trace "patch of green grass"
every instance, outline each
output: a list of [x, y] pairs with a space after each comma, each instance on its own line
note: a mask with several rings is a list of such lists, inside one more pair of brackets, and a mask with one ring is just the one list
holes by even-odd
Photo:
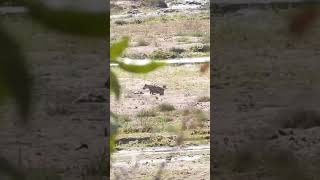
[[206, 45], [200, 44], [198, 45], [192, 46], [190, 49], [190, 51], [195, 52], [210, 52], [210, 45], [204, 44]]
[[190, 108], [192, 109], [187, 109], [183, 110], [182, 115], [188, 118], [184, 118], [183, 123], [183, 129], [191, 129], [204, 128], [208, 122], [209, 117], [208, 116], [208, 115], [204, 113], [205, 112], [199, 109], [198, 109]]
[[157, 114], [155, 110], [141, 110], [141, 111], [137, 113], [137, 117], [155, 117]]
[[133, 120], [127, 115], [119, 115], [118, 117], [118, 121], [121, 122], [125, 123], [126, 122], [130, 122]]
[[173, 59], [179, 57], [179, 54], [175, 52], [170, 51], [166, 51], [161, 49], [160, 50], [156, 50], [152, 52], [149, 56], [151, 59], [161, 60], [162, 58], [162, 60], [165, 59]]
[[168, 50], [171, 52], [173, 52], [179, 54], [184, 53], [186, 50], [182, 48], [174, 47], [173, 47]]
[[203, 53], [194, 53], [190, 54], [189, 58], [190, 57], [194, 58], [205, 57], [209, 57], [210, 56], [210, 52], [207, 52]]
[[150, 118], [141, 117], [140, 119], [139, 117], [140, 132], [152, 132], [152, 131], [154, 127], [154, 125], [150, 119]]
[[124, 25], [128, 24], [128, 22], [124, 20], [117, 20], [113, 22], [117, 25]]
[[179, 37], [175, 40], [178, 42], [182, 42], [187, 43], [189, 42], [189, 38], [187, 37]]
[[200, 37], [205, 37], [208, 33], [200, 31], [179, 31], [181, 32], [177, 32], [176, 35], [177, 36], [185, 36]]
[[174, 109], [176, 108], [172, 105], [167, 103], [163, 103], [158, 106], [158, 107], [161, 112], [172, 111], [176, 110]]
[[199, 102], [210, 102], [210, 97], [208, 96], [203, 96], [201, 97], [200, 97], [196, 100]]
[[191, 33], [191, 36], [196, 37], [202, 37], [206, 35], [206, 33], [199, 31], [195, 31]]

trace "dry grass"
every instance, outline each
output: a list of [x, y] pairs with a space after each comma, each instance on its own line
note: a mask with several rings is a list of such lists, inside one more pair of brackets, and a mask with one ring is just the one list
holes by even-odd
[[[123, 20], [118, 20], [115, 24], [111, 25], [111, 35], [114, 39], [118, 39], [124, 36], [129, 36], [132, 42], [137, 42], [137, 46], [131, 47], [127, 50], [127, 57], [134, 57], [138, 59], [145, 56], [142, 55], [144, 54], [148, 57], [160, 59], [174, 58], [180, 56], [181, 53], [169, 50], [172, 48], [186, 44], [195, 43], [194, 40], [198, 38], [201, 41], [197, 43], [207, 42], [208, 36], [210, 33], [210, 23], [208, 19], [202, 19], [200, 18], [196, 20], [184, 17], [176, 16], [177, 17], [163, 18], [166, 20], [161, 20], [161, 18], [156, 18], [152, 20], [148, 20], [138, 24], [133, 23], [129, 23]], [[190, 52], [186, 49], [188, 54]], [[178, 39], [175, 37], [179, 36]]]

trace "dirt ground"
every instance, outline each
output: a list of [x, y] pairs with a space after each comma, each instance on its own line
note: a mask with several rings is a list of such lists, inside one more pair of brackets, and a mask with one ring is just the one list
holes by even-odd
[[[124, 56], [133, 59], [143, 59], [147, 58], [156, 59], [169, 59], [187, 57], [208, 57], [209, 55], [210, 29], [209, 6], [205, 9], [193, 9], [195, 10], [184, 9], [172, 11], [166, 11], [163, 9], [141, 6], [136, 5], [143, 1], [112, 1], [110, 2], [118, 7], [124, 8], [116, 14], [111, 14], [111, 41], [114, 42], [124, 36], [129, 36], [131, 40], [130, 45]], [[173, 7], [168, 7], [167, 10]]]
[[[145, 149], [142, 153], [139, 149], [139, 151], [130, 150], [126, 151], [122, 151], [115, 153], [116, 158], [114, 163], [112, 164], [115, 170], [113, 172], [114, 176], [118, 175], [120, 179], [125, 179], [129, 177], [132, 179], [154, 179], [158, 174], [160, 170], [161, 172], [159, 177], [162, 179], [187, 179], [189, 180], [198, 179], [202, 180], [209, 179], [209, 174], [208, 174], [210, 166], [209, 163], [210, 155], [209, 151], [211, 146], [207, 145], [201, 145], [199, 146], [190, 146], [186, 148], [177, 148], [179, 147], [165, 148], [157, 147]], [[127, 162], [129, 158], [131, 161]]]
[[[146, 75], [135, 75], [123, 72], [116, 67], [112, 67], [119, 78], [122, 88], [122, 95], [119, 101], [111, 98], [111, 110], [120, 116], [119, 133], [117, 137], [117, 152], [112, 155], [111, 167], [111, 179], [153, 179], [157, 177], [164, 179], [210, 179], [209, 169], [210, 165], [209, 139], [210, 135], [210, 119], [209, 115], [210, 109], [210, 70], [205, 73], [200, 73], [200, 65], [194, 64], [179, 66], [167, 66]], [[210, 25], [208, 8], [204, 9], [185, 9], [173, 10], [173, 5], [163, 9], [138, 6], [143, 1], [113, 1], [113, 7], [119, 8], [111, 15], [111, 40], [115, 41], [123, 36], [129, 36], [131, 41], [124, 57], [138, 60], [147, 58], [156, 59], [166, 59], [204, 57], [208, 57], [210, 53], [209, 39]], [[151, 95], [147, 89], [143, 89], [145, 84], [154, 84], [158, 86], [166, 86], [163, 96], [159, 95]], [[182, 140], [182, 144], [177, 147], [177, 142]], [[178, 6], [190, 7], [183, 3]], [[199, 123], [199, 128], [194, 127]], [[187, 128], [183, 129], [185, 123]]]
[[300, 38], [294, 38], [288, 34], [288, 18], [295, 10], [276, 11], [268, 10], [244, 10], [223, 16], [215, 17], [214, 39], [215, 39], [213, 60], [214, 64], [212, 79], [214, 83], [212, 88], [215, 106], [213, 114], [214, 122], [212, 129], [214, 133], [214, 142], [211, 146], [215, 149], [213, 174], [216, 179], [319, 179], [319, 173], [315, 170], [319, 168], [319, 91], [319, 28], [319, 22], [316, 23], [306, 36]]
[[[153, 152], [157, 152], [160, 145], [165, 147], [170, 146], [175, 146], [176, 138], [180, 133], [168, 131], [170, 125], [180, 128], [180, 124], [184, 117], [178, 112], [188, 109], [198, 109], [205, 113], [205, 117], [209, 118], [210, 106], [210, 101], [203, 102], [199, 102], [198, 97], [210, 97], [210, 83], [209, 72], [202, 74], [199, 71], [199, 65], [190, 65], [192, 66], [165, 67], [147, 75], [133, 75], [119, 71], [116, 71], [120, 78], [121, 85], [123, 86], [121, 101], [111, 100], [111, 110], [117, 114], [126, 115], [129, 126], [140, 126], [139, 121], [139, 112], [158, 106], [164, 103], [172, 105], [176, 108], [172, 112], [166, 113], [157, 112], [154, 123], [151, 125], [156, 131], [141, 133], [127, 132], [123, 132], [118, 135], [118, 148], [119, 152], [113, 155], [112, 164], [119, 164], [119, 154], [127, 154], [123, 151], [130, 150], [135, 150], [142, 151], [147, 147], [154, 147]], [[188, 177], [190, 179], [198, 178], [203, 179], [209, 179], [209, 155], [210, 157], [209, 149], [201, 151], [199, 159], [188, 161], [184, 160], [178, 161], [167, 162], [161, 176], [164, 179], [183, 179]], [[160, 163], [150, 165], [144, 163], [137, 167], [132, 166], [134, 163], [129, 152], [123, 163], [128, 163], [129, 167], [123, 166], [112, 166], [111, 173], [111, 179], [116, 179], [117, 175], [121, 179], [126, 178], [125, 174], [129, 174], [132, 179], [148, 179], [155, 177], [161, 166]], [[191, 138], [191, 140], [185, 139], [184, 144], [188, 146], [193, 145], [209, 144], [209, 119], [204, 120], [206, 125], [198, 131], [203, 131], [205, 136], [200, 136], [192, 135], [195, 130], [186, 131], [186, 136]], [[172, 156], [180, 159], [185, 156], [190, 157], [196, 157], [197, 153], [185, 151], [186, 155], [183, 153], [175, 152], [171, 155], [166, 153], [146, 156], [133, 156], [140, 161], [145, 161], [149, 159], [164, 160]], [[148, 90], [142, 90], [143, 86], [150, 83], [160, 85], [166, 85], [167, 89], [163, 96], [149, 94]], [[173, 120], [166, 122], [164, 126], [168, 128], [161, 128], [158, 131], [156, 127], [163, 125], [156, 123], [163, 118], [169, 118]], [[124, 126], [119, 129], [129, 128]], [[164, 142], [161, 144], [156, 142], [158, 141]], [[153, 120], [151, 116], [148, 121]], [[169, 167], [175, 167], [174, 169]]]
[[[106, 97], [104, 83], [106, 78], [105, 65], [105, 40], [87, 39], [63, 35], [53, 32], [33, 23], [23, 15], [11, 16], [1, 16], [2, 21], [12, 34], [22, 45], [35, 81], [33, 92], [33, 107], [31, 119], [27, 128], [20, 128], [15, 125], [17, 120], [14, 103], [10, 100], [1, 105], [0, 155], [24, 168], [30, 175], [30, 179], [43, 178], [54, 178], [50, 174], [60, 175], [62, 179], [79, 179], [84, 178], [99, 179], [103, 178], [103, 171], [98, 166], [103, 165], [105, 143], [104, 138], [104, 131], [106, 116]], [[74, 150], [82, 144], [87, 144], [89, 149]]]

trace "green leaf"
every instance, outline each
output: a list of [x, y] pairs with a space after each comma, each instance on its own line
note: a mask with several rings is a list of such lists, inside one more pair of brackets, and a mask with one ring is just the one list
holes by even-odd
[[116, 61], [117, 58], [121, 56], [121, 55], [128, 46], [129, 42], [129, 38], [128, 37], [124, 37], [121, 41], [113, 44], [112, 45], [110, 49], [110, 61], [112, 62]]
[[4, 97], [9, 95], [16, 99], [18, 105], [20, 110], [20, 114], [24, 121], [26, 120], [30, 110], [31, 98], [31, 87], [32, 83], [31, 76], [28, 71], [26, 63], [24, 57], [20, 48], [18, 44], [10, 38], [8, 34], [3, 30], [4, 28], [0, 26], [0, 56], [1, 54], [0, 63], [0, 84], [1, 92], [0, 96]]
[[110, 71], [110, 87], [111, 93], [115, 93], [117, 100], [120, 98], [120, 90], [121, 88], [118, 80], [115, 74], [113, 73], [115, 72]]
[[165, 63], [160, 62], [156, 62], [152, 61], [152, 62], [145, 65], [129, 65], [122, 62], [117, 62], [119, 65], [119, 67], [126, 71], [133, 73], [148, 73], [155, 70], [156, 69], [165, 65]]
[[109, 148], [110, 146], [110, 151], [109, 151], [111, 155], [115, 150], [116, 143], [115, 142], [116, 134], [112, 134], [114, 135], [111, 135], [110, 140], [110, 144]]
[[110, 27], [109, 20], [110, 17], [104, 12], [98, 13], [92, 13], [79, 11], [70, 9], [71, 10], [61, 9], [52, 9], [48, 8], [45, 4], [38, 0], [16, 0], [24, 4], [28, 7], [30, 11], [30, 15], [33, 19], [50, 28], [59, 31], [66, 33], [70, 33], [76, 35], [90, 36], [99, 37], [108, 37]]

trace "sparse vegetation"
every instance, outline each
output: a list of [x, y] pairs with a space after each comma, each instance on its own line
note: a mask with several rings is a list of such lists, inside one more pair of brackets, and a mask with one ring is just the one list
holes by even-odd
[[174, 47], [173, 47], [168, 50], [171, 52], [173, 52], [179, 54], [184, 53], [186, 50], [182, 48]]
[[197, 101], [200, 102], [210, 102], [210, 97], [208, 96], [202, 96], [198, 98]]
[[139, 39], [137, 42], [137, 46], [148, 46], [150, 43], [147, 41], [143, 39]]
[[189, 42], [189, 38], [187, 37], [179, 37], [175, 40], [178, 42], [188, 43]]
[[168, 7], [165, 1], [166, 0], [144, 0], [143, 3], [144, 7], [145, 6], [156, 8], [166, 8]]
[[173, 59], [178, 57], [179, 55], [178, 53], [170, 51], [166, 51], [161, 49], [160, 50], [156, 50], [152, 52], [149, 56], [151, 59], [161, 60], [166, 59]]
[[200, 44], [198, 45], [193, 46], [189, 49], [193, 52], [210, 52], [210, 46], [205, 44], [206, 45]]
[[155, 117], [157, 114], [155, 110], [143, 110], [137, 113], [137, 117]]
[[176, 110], [174, 109], [176, 108], [172, 105], [167, 103], [162, 103], [164, 104], [160, 104], [158, 107], [161, 112], [172, 111]]

